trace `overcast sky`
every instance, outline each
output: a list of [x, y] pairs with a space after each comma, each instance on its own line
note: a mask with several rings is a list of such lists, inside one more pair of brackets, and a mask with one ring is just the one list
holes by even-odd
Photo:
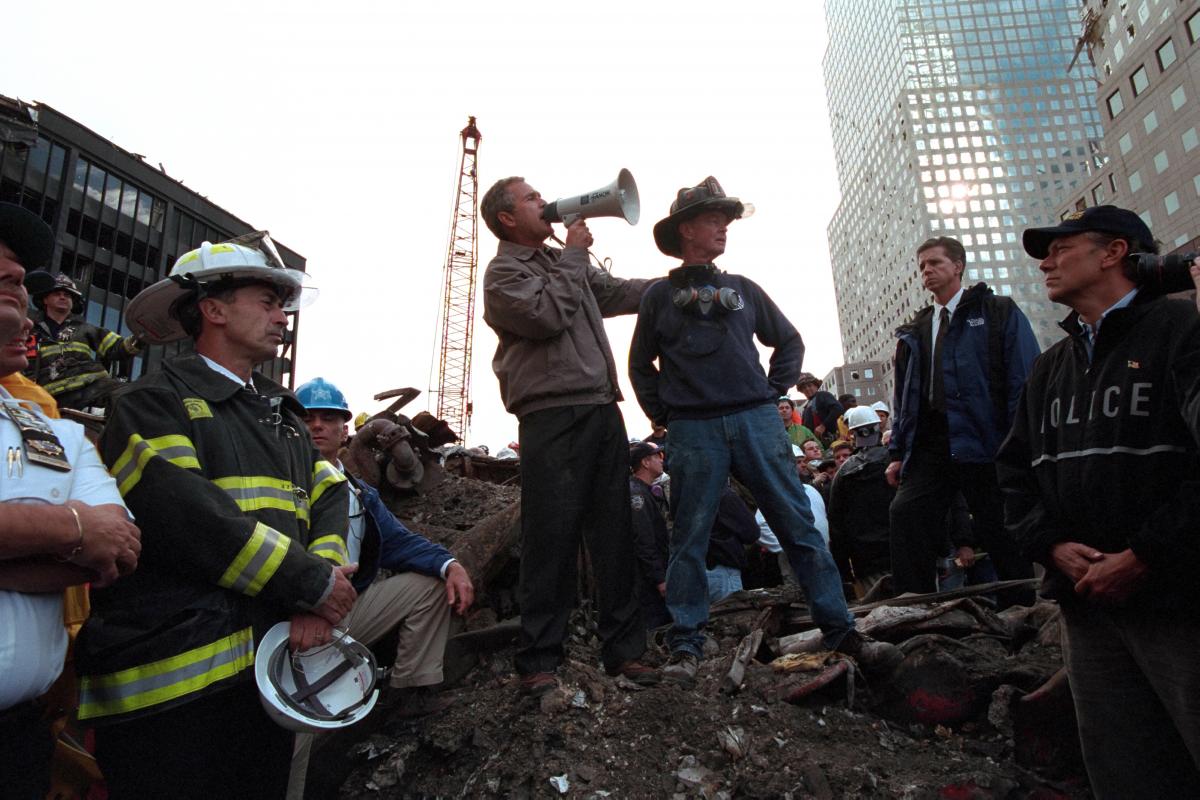
[[[798, 328], [808, 345], [804, 368], [821, 376], [842, 361], [825, 228], [839, 200], [821, 72], [826, 34], [821, 4], [766, 2], [444, 3], [369, 3], [350, 0], [339, 3], [29, 3], [5, 10], [6, 40], [0, 51], [0, 94], [46, 103], [154, 164], [162, 162], [170, 175], [304, 255], [321, 296], [302, 316], [297, 379], [324, 376], [346, 390], [355, 411], [380, 409], [372, 394], [407, 385], [427, 391], [405, 410], [412, 414], [430, 404], [440, 291], [458, 159], [458, 133], [473, 114], [483, 137], [479, 153], [480, 196], [499, 177], [522, 174], [549, 199], [600, 187], [627, 166], [638, 181], [643, 209], [639, 226], [608, 218], [590, 222], [598, 255], [611, 257], [617, 277], [658, 277], [678, 263], [657, 252], [650, 229], [667, 212], [677, 189], [716, 175], [728, 193], [756, 204], [756, 216], [731, 226], [728, 250], [718, 265], [760, 282]], [[516, 436], [516, 420], [503, 410], [490, 364], [496, 340], [481, 318], [477, 315], [472, 386], [475, 414], [468, 442], [500, 446]], [[625, 364], [633, 317], [610, 319], [607, 330], [620, 366]], [[624, 415], [631, 436], [650, 432], [623, 373]], [[497, 243], [480, 223], [480, 279]]]

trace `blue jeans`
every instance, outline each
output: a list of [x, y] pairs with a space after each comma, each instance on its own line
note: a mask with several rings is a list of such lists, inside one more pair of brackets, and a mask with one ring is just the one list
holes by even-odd
[[707, 597], [710, 604], [718, 602], [728, 596], [743, 589], [741, 572], [737, 568], [718, 564], [711, 569], [707, 571]]
[[667, 441], [671, 452], [671, 492], [676, 511], [667, 576], [667, 604], [674, 621], [667, 640], [672, 652], [687, 652], [701, 658], [709, 607], [706, 559], [709, 538], [723, 488], [731, 472], [751, 491], [772, 531], [776, 533], [807, 596], [814, 621], [821, 627], [826, 647], [835, 648], [854, 624], [847, 608], [838, 571], [825, 542], [815, 527], [810, 505], [797, 474], [790, 443], [773, 404], [764, 405], [714, 419], [670, 421]]

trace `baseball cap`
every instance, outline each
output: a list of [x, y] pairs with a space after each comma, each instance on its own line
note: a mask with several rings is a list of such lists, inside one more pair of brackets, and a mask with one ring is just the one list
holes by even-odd
[[662, 449], [652, 442], [641, 441], [631, 444], [629, 449], [630, 463], [630, 470], [636, 470], [642, 459], [646, 457], [663, 451]]
[[1154, 249], [1154, 237], [1145, 222], [1136, 214], [1129, 210], [1110, 205], [1101, 205], [1070, 213], [1056, 226], [1026, 229], [1022, 234], [1023, 247], [1029, 255], [1038, 259], [1046, 258], [1052, 241], [1057, 238], [1087, 232], [1102, 232], [1129, 239], [1134, 250]]
[[52, 257], [55, 242], [52, 230], [39, 216], [18, 205], [10, 203], [0, 203], [0, 238], [16, 255], [19, 262], [28, 272], [49, 265]]

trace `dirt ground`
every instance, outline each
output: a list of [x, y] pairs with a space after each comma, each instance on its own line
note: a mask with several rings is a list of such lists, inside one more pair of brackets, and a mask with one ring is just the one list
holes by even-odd
[[[744, 686], [732, 695], [720, 689], [739, 643], [761, 616], [757, 607], [715, 615], [708, 632], [716, 651], [703, 661], [697, 683], [687, 688], [666, 684], [644, 689], [603, 674], [588, 613], [579, 609], [572, 617], [567, 660], [560, 672], [560, 689], [538, 700], [518, 695], [511, 643], [476, 654], [474, 667], [445, 691], [456, 703], [438, 716], [408, 722], [382, 711], [319, 750], [321, 780], [310, 779], [310, 796], [353, 798], [477, 797], [482, 798], [948, 798], [952, 800], [1089, 797], [1075, 758], [1068, 712], [1050, 709], [1052, 724], [1035, 718], [1020, 719], [1018, 698], [1046, 682], [1061, 667], [1061, 655], [1042, 625], [1046, 615], [1010, 636], [970, 630], [971, 620], [946, 614], [942, 628], [925, 628], [926, 652], [934, 663], [908, 656], [924, 677], [953, 662], [952, 679], [962, 681], [965, 712], [944, 726], [913, 710], [915, 693], [894, 675], [855, 678], [852, 698], [845, 675], [796, 704], [783, 698], [810, 675], [777, 672], [769, 665], [777, 639], [770, 635], [747, 668]], [[489, 511], [498, 511], [519, 497], [519, 491], [456, 478], [426, 497], [397, 509], [401, 516], [430, 525], [464, 530]], [[646, 660], [661, 664], [666, 652], [652, 646]], [[793, 603], [785, 616], [794, 621], [805, 609]], [[797, 629], [785, 622], [778, 636]]]

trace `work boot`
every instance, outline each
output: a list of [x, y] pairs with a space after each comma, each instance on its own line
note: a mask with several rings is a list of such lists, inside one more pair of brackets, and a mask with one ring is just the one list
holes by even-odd
[[893, 644], [874, 640], [859, 633], [854, 629], [850, 629], [835, 649], [836, 652], [850, 656], [865, 672], [883, 673], [895, 668], [903, 659], [903, 652]]
[[551, 672], [536, 672], [521, 676], [519, 683], [519, 692], [523, 695], [534, 697], [539, 697], [548, 693], [556, 688], [557, 682], [555, 674]]
[[381, 700], [385, 708], [391, 709], [391, 716], [406, 719], [415, 719], [439, 713], [451, 706], [455, 702], [453, 697], [440, 694], [431, 686], [391, 688], [385, 693], [385, 699]]
[[688, 685], [694, 683], [698, 668], [699, 658], [688, 651], [677, 651], [672, 653], [670, 660], [667, 666], [662, 669], [662, 677], [666, 680], [679, 684]]
[[661, 676], [657, 670], [636, 660], [629, 660], [612, 669], [606, 668], [607, 674], [613, 677], [623, 676], [634, 683], [641, 686], [651, 686], [659, 684]]

